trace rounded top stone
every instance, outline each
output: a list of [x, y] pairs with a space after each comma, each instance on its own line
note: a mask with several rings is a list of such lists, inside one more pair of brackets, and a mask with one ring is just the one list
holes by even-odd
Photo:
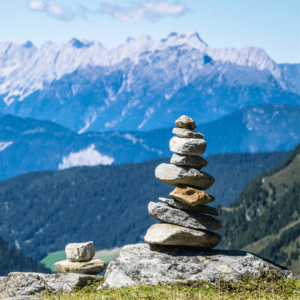
[[68, 260], [74, 262], [85, 262], [90, 260], [94, 257], [95, 253], [95, 250], [94, 243], [91, 241], [84, 243], [72, 243], [67, 245], [65, 249], [65, 252]]
[[185, 115], [183, 115], [175, 121], [175, 125], [179, 128], [183, 128], [187, 129], [194, 130], [196, 129], [196, 125], [194, 120], [191, 118]]

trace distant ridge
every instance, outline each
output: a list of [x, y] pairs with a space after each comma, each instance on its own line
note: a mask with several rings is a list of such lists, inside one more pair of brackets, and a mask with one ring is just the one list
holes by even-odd
[[[100, 133], [88, 133], [78, 134], [68, 129], [50, 121], [41, 121], [9, 115], [0, 115], [0, 180], [2, 180], [28, 172], [47, 170], [55, 170], [82, 165], [104, 165], [142, 162], [147, 160], [171, 156], [168, 143], [172, 136], [172, 128], [157, 129], [147, 132], [127, 131]], [[197, 130], [203, 133], [208, 145], [205, 155], [220, 153], [255, 152], [292, 150], [295, 145], [300, 142], [300, 108], [281, 104], [265, 104], [244, 108], [213, 122], [199, 125]]]

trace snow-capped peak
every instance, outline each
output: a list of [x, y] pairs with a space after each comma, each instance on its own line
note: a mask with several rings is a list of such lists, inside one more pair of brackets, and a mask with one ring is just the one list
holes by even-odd
[[130, 38], [116, 48], [109, 50], [97, 41], [78, 40], [74, 38], [67, 43], [62, 43], [58, 44], [47, 41], [39, 50], [30, 42], [20, 45], [6, 42], [4, 43], [0, 42], [0, 95], [6, 95], [4, 100], [8, 105], [17, 99], [20, 101], [35, 91], [44, 89], [45, 84], [51, 83], [54, 80], [58, 80], [63, 76], [71, 73], [80, 68], [85, 68], [88, 66], [111, 66], [119, 64], [125, 60], [130, 61], [134, 64], [138, 62], [142, 53], [154, 53], [157, 51], [169, 51], [169, 49], [178, 47], [189, 50], [198, 51], [199, 55], [194, 57], [203, 57], [203, 55], [207, 55], [215, 61], [254, 67], [261, 70], [267, 69], [272, 73], [274, 77], [280, 81], [280, 70], [274, 61], [267, 55], [263, 49], [247, 46], [239, 50], [232, 48], [226, 48], [218, 49], [208, 46], [199, 36], [196, 31], [190, 31], [183, 34], [172, 33], [165, 39], [156, 41], [151, 39], [147, 34], [143, 34], [137, 38]]

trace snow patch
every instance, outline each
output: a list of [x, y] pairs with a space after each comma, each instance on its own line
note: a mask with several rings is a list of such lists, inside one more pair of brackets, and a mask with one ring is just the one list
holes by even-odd
[[107, 155], [104, 155], [97, 151], [94, 144], [91, 145], [91, 146], [76, 153], [72, 152], [67, 157], [63, 157], [62, 163], [59, 163], [58, 168], [60, 170], [66, 169], [71, 167], [80, 166], [93, 166], [101, 164], [102, 165], [110, 165], [114, 162], [114, 158]]
[[0, 152], [4, 150], [8, 147], [14, 143], [11, 141], [7, 142], [0, 142]]
[[128, 133], [127, 133], [124, 135], [125, 139], [132, 141], [133, 144], [136, 144], [138, 141], [138, 139], [132, 135]]

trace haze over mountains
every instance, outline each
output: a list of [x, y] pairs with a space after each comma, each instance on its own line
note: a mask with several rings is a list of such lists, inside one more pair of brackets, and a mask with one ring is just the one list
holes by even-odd
[[0, 113], [54, 121], [74, 131], [81, 133], [88, 131], [143, 131], [172, 126], [174, 121], [182, 114], [186, 114], [194, 118], [197, 124], [213, 121], [246, 106], [268, 103], [280, 103], [295, 106], [300, 104], [299, 87], [295, 78], [299, 73], [299, 68], [280, 67], [271, 59], [263, 49], [247, 46], [239, 50], [232, 48], [217, 49], [209, 46], [194, 31], [183, 34], [172, 33], [165, 40], [155, 41], [145, 34], [135, 40], [130, 38], [116, 49], [108, 50], [98, 42], [79, 41], [75, 39], [65, 44], [56, 44], [49, 42], [38, 49], [29, 42], [23, 45], [18, 45], [8, 42], [0, 44]]
[[[86, 165], [91, 166], [100, 164], [105, 165], [142, 162], [151, 159], [171, 156], [168, 143], [172, 136], [172, 128], [158, 129], [147, 132], [120, 132], [88, 133], [78, 134], [53, 122], [16, 117], [11, 115], [0, 115], [0, 166], [1, 170], [0, 181], [24, 173], [35, 171], [65, 169], [70, 167]], [[204, 133], [208, 145], [205, 155], [220, 153], [272, 151], [291, 150], [300, 140], [300, 107], [294, 107], [278, 104], [266, 104], [248, 107], [228, 115], [218, 120], [198, 126], [200, 132]]]

